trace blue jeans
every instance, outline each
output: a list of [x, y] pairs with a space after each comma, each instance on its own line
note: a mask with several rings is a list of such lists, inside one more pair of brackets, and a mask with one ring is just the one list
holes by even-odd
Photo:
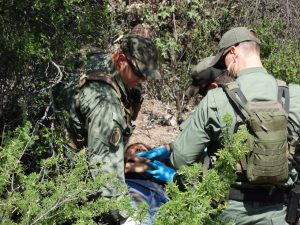
[[153, 223], [155, 214], [158, 210], [161, 205], [169, 201], [169, 199], [166, 195], [164, 191], [164, 187], [161, 185], [151, 181], [146, 180], [134, 179], [126, 179], [126, 184], [127, 182], [129, 192], [132, 198], [133, 204], [134, 208], [135, 207], [142, 202], [146, 203], [149, 207], [149, 212], [148, 210], [149, 218], [149, 219], [147, 223], [142, 223], [146, 225]]

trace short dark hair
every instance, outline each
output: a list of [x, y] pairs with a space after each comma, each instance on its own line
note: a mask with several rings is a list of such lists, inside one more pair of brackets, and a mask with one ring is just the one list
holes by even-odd
[[144, 145], [145, 146], [147, 150], [151, 149], [151, 147], [141, 142], [138, 142], [136, 143], [131, 144], [128, 146], [127, 147], [125, 151], [126, 153], [127, 151], [128, 150], [136, 145]]
[[234, 81], [233, 77], [227, 75], [227, 73], [225, 73], [215, 78], [215, 82], [218, 84], [224, 84], [229, 83], [233, 81]]

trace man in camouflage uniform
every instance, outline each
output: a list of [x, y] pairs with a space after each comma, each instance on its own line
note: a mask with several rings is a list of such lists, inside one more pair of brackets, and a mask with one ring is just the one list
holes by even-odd
[[[226, 126], [223, 120], [225, 114], [229, 113], [233, 119], [231, 132], [234, 132], [237, 117], [232, 105], [222, 88], [217, 88], [209, 91], [199, 104], [194, 112], [185, 124], [181, 133], [170, 145], [171, 152], [166, 145], [165, 151], [148, 151], [146, 157], [152, 160], [156, 158], [162, 158], [170, 156], [171, 162], [175, 168], [179, 168], [183, 165], [189, 165], [193, 163], [198, 162], [206, 147], [210, 147], [213, 144], [221, 145], [221, 134], [222, 128]], [[260, 40], [256, 37], [254, 32], [244, 27], [238, 27], [230, 30], [224, 34], [219, 44], [219, 49], [218, 53], [212, 61], [210, 65], [219, 68], [227, 68], [229, 75], [235, 78], [242, 92], [248, 101], [256, 99], [260, 101], [277, 101], [278, 97], [278, 86], [276, 80], [263, 68], [260, 57]], [[262, 225], [269, 224], [287, 224], [285, 219], [287, 212], [285, 201], [290, 190], [299, 182], [297, 177], [299, 173], [295, 169], [295, 168], [290, 168], [286, 182], [279, 183], [268, 188], [238, 180], [235, 185], [233, 185], [229, 195], [229, 204], [222, 214], [220, 218], [225, 221], [231, 221], [237, 224], [258, 224]], [[299, 138], [300, 113], [300, 85], [289, 84], [289, 97], [288, 132], [291, 145], [289, 151], [293, 151], [293, 142]], [[168, 170], [164, 171], [163, 166], [159, 163], [151, 173], [157, 177], [168, 174], [168, 180], [170, 181], [176, 178], [176, 173]], [[299, 150], [296, 149], [294, 157], [291, 159], [295, 167], [295, 162], [299, 161]], [[299, 207], [298, 202], [289, 208], [294, 211]]]
[[[148, 79], [159, 79], [161, 78], [158, 68], [158, 52], [155, 46], [151, 40], [138, 35], [131, 34], [124, 37], [121, 40], [120, 48], [112, 54], [107, 54], [97, 50], [93, 50], [86, 52], [86, 64], [81, 72], [81, 76], [77, 88], [72, 104], [66, 126], [71, 144], [75, 149], [80, 149], [86, 147], [88, 161], [91, 167], [90, 171], [94, 178], [99, 172], [99, 165], [101, 165], [101, 173], [115, 173], [120, 182], [125, 184], [124, 171], [124, 154], [125, 148], [132, 131], [132, 126], [131, 121], [135, 119], [140, 108], [142, 100], [141, 94], [139, 90], [135, 88], [140, 82], [144, 82]], [[111, 187], [106, 187], [101, 190], [101, 196], [106, 197], [120, 196], [121, 193]]]

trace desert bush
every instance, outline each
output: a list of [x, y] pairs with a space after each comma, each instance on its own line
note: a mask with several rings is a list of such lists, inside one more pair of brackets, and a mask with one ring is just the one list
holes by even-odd
[[58, 151], [55, 155], [37, 161], [40, 165], [40, 171], [31, 171], [28, 165], [22, 162], [22, 158], [27, 154], [30, 149], [34, 149], [35, 142], [39, 141], [38, 136], [34, 134], [29, 122], [22, 127], [17, 128], [15, 131], [4, 134], [0, 148], [0, 159], [1, 163], [0, 168], [0, 224], [59, 224], [67, 223], [76, 224], [96, 224], [93, 219], [112, 210], [119, 210], [125, 212], [129, 215], [133, 215], [129, 197], [108, 199], [106, 198], [96, 197], [99, 189], [105, 185], [110, 185], [117, 188], [121, 192], [126, 193], [126, 187], [119, 184], [116, 180], [114, 174], [99, 173], [98, 177], [94, 180], [90, 178], [87, 160], [85, 154], [78, 154], [74, 157], [72, 166], [69, 165], [63, 152]]

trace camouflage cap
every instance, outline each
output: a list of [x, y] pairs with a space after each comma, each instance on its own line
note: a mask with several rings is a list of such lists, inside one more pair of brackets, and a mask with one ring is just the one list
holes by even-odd
[[161, 79], [161, 76], [159, 71], [158, 58], [158, 52], [155, 45], [154, 44], [150, 39], [137, 35], [133, 34], [129, 34], [122, 38], [121, 43], [121, 48], [123, 52], [129, 60], [136, 60], [137, 67], [143, 76], [148, 78], [149, 79]]
[[222, 56], [229, 50], [228, 48], [241, 42], [248, 41], [254, 41], [259, 44], [261, 43], [259, 39], [256, 37], [256, 33], [251, 29], [249, 29], [245, 27], [237, 27], [231, 29], [224, 34], [221, 39], [218, 46], [218, 51], [211, 63], [211, 66], [215, 66], [214, 67], [223, 69], [225, 67], [224, 62], [221, 62]]
[[190, 86], [188, 88], [186, 92], [186, 95], [190, 97], [194, 96], [201, 91], [201, 89], [207, 88], [207, 86], [213, 82], [217, 77], [223, 74], [224, 74], [225, 70], [214, 68], [210, 66], [211, 62], [214, 58], [214, 56], [210, 56], [205, 58], [195, 66], [193, 67], [191, 72], [192, 82]]

